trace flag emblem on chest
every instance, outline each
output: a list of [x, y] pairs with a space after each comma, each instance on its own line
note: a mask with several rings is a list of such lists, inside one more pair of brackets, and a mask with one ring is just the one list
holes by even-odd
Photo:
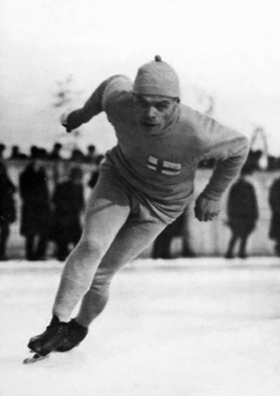
[[148, 159], [148, 165], [147, 163], [148, 168], [160, 173], [167, 175], [179, 175], [181, 171], [181, 164], [169, 162], [169, 161], [162, 160], [152, 156], [149, 156]]

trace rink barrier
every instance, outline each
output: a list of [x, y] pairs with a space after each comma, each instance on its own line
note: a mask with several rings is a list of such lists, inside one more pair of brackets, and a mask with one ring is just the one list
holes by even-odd
[[[198, 169], [195, 182], [195, 192], [194, 199], [186, 213], [186, 224], [183, 237], [188, 239], [190, 247], [198, 257], [224, 257], [230, 236], [230, 231], [227, 225], [226, 207], [228, 192], [225, 193], [221, 202], [221, 211], [219, 216], [214, 220], [210, 222], [199, 222], [194, 216], [194, 200], [201, 192], [207, 184], [212, 173], [212, 169]], [[271, 213], [268, 202], [269, 189], [274, 179], [280, 176], [280, 170], [274, 171], [256, 171], [251, 177], [251, 181], [255, 187], [259, 209], [259, 218], [256, 225], [256, 228], [249, 238], [247, 252], [248, 256], [261, 256], [266, 257], [275, 255], [274, 248], [274, 242], [268, 238]], [[96, 164], [75, 163], [70, 161], [44, 161], [44, 165], [48, 176], [50, 193], [52, 194], [56, 182], [64, 179], [72, 166], [79, 166], [83, 171], [83, 181], [85, 189], [85, 197], [88, 198], [90, 191], [88, 184], [92, 171], [96, 170]], [[11, 227], [11, 233], [8, 245], [8, 255], [13, 258], [24, 257], [24, 239], [20, 234], [20, 217], [21, 203], [18, 190], [16, 194], [17, 214], [18, 219]], [[10, 160], [6, 162], [8, 171], [11, 178], [18, 188], [19, 175], [27, 165], [27, 160]], [[175, 258], [179, 256], [182, 245], [182, 238], [174, 238], [172, 245], [172, 253]], [[153, 246], [149, 246], [140, 257], [149, 257]], [[52, 258], [52, 247], [50, 242], [49, 258]]]
[[[120, 271], [133, 271], [140, 272], [143, 270], [181, 270], [222, 270], [220, 269], [227, 270], [258, 269], [280, 269], [280, 259], [276, 257], [251, 257], [247, 259], [229, 259], [208, 257], [210, 258], [182, 258], [165, 260], [161, 259], [156, 259], [156, 260], [148, 258], [137, 259], [125, 265]], [[54, 271], [59, 275], [62, 271], [65, 264], [55, 260], [29, 262], [25, 260], [11, 260], [13, 261], [0, 262], [0, 273], [28, 271], [35, 272]]]

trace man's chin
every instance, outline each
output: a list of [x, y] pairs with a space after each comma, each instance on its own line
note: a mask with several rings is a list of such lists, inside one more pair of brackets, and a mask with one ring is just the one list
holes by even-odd
[[160, 133], [161, 129], [161, 125], [157, 124], [153, 124], [141, 123], [141, 127], [144, 131], [149, 133], [152, 134], [156, 134]]

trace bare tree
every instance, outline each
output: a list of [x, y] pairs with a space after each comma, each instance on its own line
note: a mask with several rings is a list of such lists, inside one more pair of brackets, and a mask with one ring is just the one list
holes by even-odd
[[73, 86], [72, 88], [73, 82], [73, 78], [71, 73], [65, 80], [59, 81], [57, 82], [57, 86], [58, 88], [54, 95], [55, 99], [55, 103], [52, 105], [56, 108], [60, 108], [64, 109], [70, 105], [73, 101]]
[[195, 85], [188, 85], [185, 90], [187, 95], [186, 102], [192, 107], [204, 114], [211, 117], [213, 116], [215, 107], [215, 99], [213, 95], [208, 93], [203, 89], [202, 89]]
[[[54, 103], [51, 105], [55, 108], [60, 109], [61, 113], [67, 113], [71, 111], [74, 106], [76, 100], [79, 95], [81, 95], [82, 91], [75, 88], [74, 80], [72, 74], [71, 74], [62, 80], [57, 82], [57, 90], [54, 94]], [[65, 141], [65, 146], [70, 150], [72, 150], [79, 147], [79, 141], [82, 137], [82, 131], [78, 129], [73, 130], [71, 134], [59, 134], [59, 137]]]

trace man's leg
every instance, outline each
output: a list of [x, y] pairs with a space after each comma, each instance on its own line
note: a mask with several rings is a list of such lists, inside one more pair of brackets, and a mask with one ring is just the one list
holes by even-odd
[[77, 246], [67, 259], [63, 272], [53, 308], [53, 317], [51, 323], [43, 333], [30, 339], [28, 347], [38, 355], [47, 356], [52, 350], [58, 350], [63, 340], [68, 337], [71, 323], [67, 323], [76, 305], [90, 287], [97, 268], [106, 252], [112, 243], [120, 229], [126, 221], [130, 212], [130, 201], [126, 189], [117, 177], [110, 178], [110, 175], [103, 174], [100, 178], [96, 187], [92, 192], [87, 209], [83, 234], [80, 241]]
[[229, 244], [225, 257], [228, 258], [233, 258], [234, 254], [233, 256], [233, 251], [238, 238], [235, 233], [232, 233], [229, 243]]
[[1, 231], [0, 240], [0, 259], [6, 259], [6, 246], [9, 235], [9, 224], [5, 221], [0, 219], [0, 227]]
[[280, 239], [276, 240], [275, 248], [275, 252], [278, 257], [280, 257], [280, 240], [278, 240]]
[[96, 273], [92, 284], [89, 290], [84, 297], [78, 314], [75, 319], [77, 323], [87, 328], [93, 320], [101, 313], [107, 304], [109, 287], [112, 279], [114, 275], [123, 265], [139, 255], [160, 233], [167, 225], [156, 218], [152, 221], [137, 222], [131, 217], [120, 231], [110, 248], [104, 257]]
[[171, 257], [171, 251], [170, 253], [171, 245], [170, 236], [167, 236], [162, 233], [156, 239], [153, 246], [152, 256], [154, 259], [161, 258], [166, 259]]
[[239, 255], [240, 258], [246, 258], [247, 256], [246, 251], [247, 241], [249, 236], [248, 234], [244, 234], [241, 238], [240, 244]]
[[92, 192], [87, 208], [83, 233], [81, 239], [78, 244], [67, 259], [62, 275], [59, 288], [56, 297], [53, 309], [53, 315], [57, 316], [61, 321], [68, 321], [74, 308], [79, 301], [88, 290], [91, 284], [98, 266], [107, 250], [108, 250], [120, 229], [125, 223], [130, 212], [130, 202], [126, 191], [123, 185], [117, 180], [107, 180], [106, 174], [101, 176], [96, 188]]
[[28, 234], [27, 236], [26, 234], [25, 247], [25, 255], [27, 260], [33, 260], [34, 258], [34, 249], [35, 235], [31, 234], [33, 235]]
[[37, 246], [35, 251], [35, 255], [36, 259], [40, 260], [45, 258], [46, 254], [47, 247], [48, 243], [48, 238], [47, 234], [43, 233], [40, 233], [38, 237]]
[[58, 240], [57, 243], [57, 249], [56, 256], [59, 261], [64, 261], [67, 257], [69, 253], [68, 247], [68, 243], [63, 240]]

